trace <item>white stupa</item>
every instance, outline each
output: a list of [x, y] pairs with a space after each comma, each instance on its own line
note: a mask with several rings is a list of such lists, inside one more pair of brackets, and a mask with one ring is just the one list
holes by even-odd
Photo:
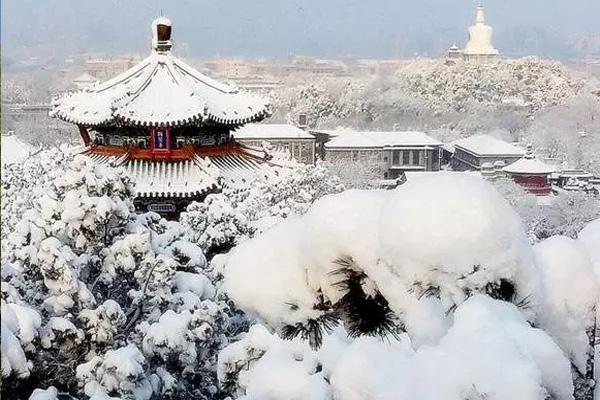
[[495, 49], [492, 43], [492, 34], [493, 30], [490, 26], [485, 24], [484, 6], [480, 3], [477, 7], [475, 25], [469, 27], [469, 37], [465, 48], [463, 54], [465, 60], [477, 63], [484, 63], [489, 62], [497, 58], [499, 53], [497, 49]]

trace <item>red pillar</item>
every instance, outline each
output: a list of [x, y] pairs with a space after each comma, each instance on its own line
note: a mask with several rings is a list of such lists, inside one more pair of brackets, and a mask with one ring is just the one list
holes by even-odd
[[86, 127], [82, 126], [83, 125], [78, 125], [80, 135], [85, 145], [85, 146], [89, 146], [91, 143], [91, 139]]

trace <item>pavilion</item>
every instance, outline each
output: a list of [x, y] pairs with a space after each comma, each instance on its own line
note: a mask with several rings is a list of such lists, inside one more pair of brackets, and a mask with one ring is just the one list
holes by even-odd
[[240, 144], [233, 139], [231, 132], [247, 123], [260, 121], [270, 116], [270, 105], [264, 97], [245, 92], [207, 77], [172, 55], [172, 23], [162, 16], [152, 23], [152, 48], [149, 56], [128, 70], [108, 80], [62, 96], [54, 100], [51, 116], [77, 125], [85, 147], [84, 153], [101, 163], [108, 163], [124, 167], [134, 182], [137, 196], [134, 202], [138, 211], [155, 211], [167, 216], [176, 216], [192, 201], [201, 201], [209, 193], [217, 190], [222, 181], [248, 178], [264, 165], [269, 156], [262, 150]]
[[525, 156], [513, 163], [503, 168], [503, 171], [518, 184], [524, 187], [527, 191], [536, 195], [549, 195], [551, 192], [551, 185], [549, 179], [550, 175], [555, 171], [554, 167], [546, 164], [541, 161], [536, 159], [533, 153], [531, 144], [528, 144]]

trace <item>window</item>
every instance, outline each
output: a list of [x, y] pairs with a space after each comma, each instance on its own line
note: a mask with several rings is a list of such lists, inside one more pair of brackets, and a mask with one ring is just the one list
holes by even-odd
[[183, 138], [177, 138], [176, 145], [177, 148], [181, 148], [185, 146], [185, 139]]
[[[392, 164], [395, 165], [399, 165], [400, 163], [400, 151], [396, 150], [395, 149], [392, 153], [393, 159]], [[387, 159], [384, 160], [387, 161]]]
[[412, 165], [420, 165], [420, 158], [421, 152], [418, 150], [413, 150], [412, 153]]
[[123, 144], [123, 139], [117, 136], [112, 136], [110, 137], [109, 138], [109, 144], [115, 146], [122, 146]]
[[409, 165], [410, 163], [410, 152], [408, 151], [403, 151], [402, 154], [402, 164], [405, 165]]
[[173, 204], [165, 203], [154, 203], [149, 205], [148, 205], [147, 209], [149, 210], [147, 211], [151, 211], [159, 213], [175, 212], [177, 207]]
[[138, 147], [141, 148], [146, 148], [146, 139], [141, 138], [143, 139], [138, 139]]

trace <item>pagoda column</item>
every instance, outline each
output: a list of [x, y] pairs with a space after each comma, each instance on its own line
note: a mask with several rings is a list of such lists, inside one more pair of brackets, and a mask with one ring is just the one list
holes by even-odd
[[80, 135], [85, 145], [85, 146], [89, 146], [91, 143], [91, 139], [86, 127], [82, 125], [78, 125]]

